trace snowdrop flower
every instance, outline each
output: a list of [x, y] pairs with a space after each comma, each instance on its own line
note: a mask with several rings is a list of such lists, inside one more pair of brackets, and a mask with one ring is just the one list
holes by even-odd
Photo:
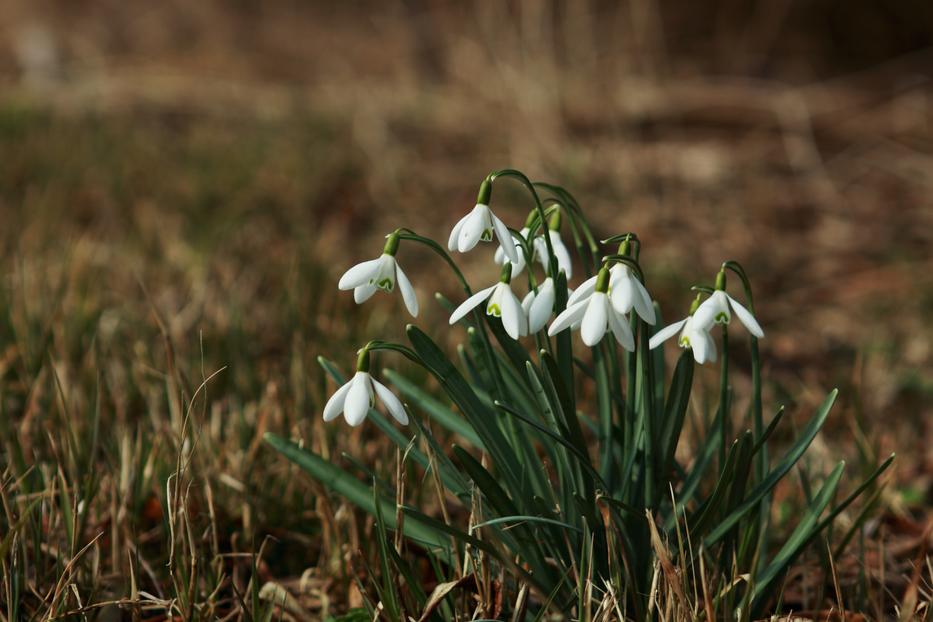
[[706, 361], [715, 362], [717, 357], [716, 345], [709, 332], [711, 325], [707, 323], [703, 323], [696, 312], [700, 304], [699, 296], [693, 301], [689, 316], [658, 331], [649, 341], [649, 349], [654, 349], [679, 331], [681, 332], [677, 343], [683, 348], [691, 348], [696, 362], [703, 365]]
[[[564, 271], [568, 279], [572, 277], [572, 262], [570, 254], [562, 239], [558, 230], [549, 229], [548, 233], [557, 263], [558, 269]], [[533, 243], [535, 251], [535, 255], [546, 272], [548, 269], [548, 258], [547, 245], [543, 236], [537, 236]]]
[[628, 351], [634, 351], [635, 347], [633, 336], [626, 317], [618, 313], [611, 303], [608, 293], [610, 277], [609, 267], [603, 266], [598, 274], [591, 294], [587, 297], [581, 297], [574, 293], [575, 302], [559, 315], [550, 326], [547, 334], [551, 337], [568, 328], [572, 328], [578, 323], [583, 342], [588, 346], [595, 346], [603, 337], [607, 331], [611, 332], [621, 346]]
[[462, 303], [453, 313], [448, 322], [453, 325], [471, 311], [482, 303], [486, 302], [486, 314], [501, 318], [502, 324], [509, 336], [516, 340], [520, 337], [528, 334], [528, 321], [521, 304], [511, 289], [510, 285], [511, 277], [511, 269], [507, 265], [503, 267], [499, 282], [494, 285], [475, 293]]
[[764, 332], [750, 311], [725, 292], [725, 272], [721, 270], [717, 276], [716, 289], [710, 297], [700, 305], [696, 311], [697, 321], [710, 326], [714, 323], [729, 324], [731, 319], [730, 307], [740, 321], [752, 335], [758, 338], [764, 338]]
[[476, 204], [473, 210], [459, 221], [452, 230], [448, 242], [448, 248], [452, 251], [467, 252], [476, 246], [479, 241], [491, 241], [495, 235], [509, 260], [515, 262], [519, 262], [519, 254], [515, 246], [511, 233], [503, 222], [493, 214], [488, 205], [491, 194], [491, 183], [487, 178], [481, 186]]
[[[536, 333], [544, 327], [551, 315], [556, 299], [556, 287], [554, 281], [551, 277], [547, 277], [535, 290], [530, 291], [521, 302], [522, 308], [528, 319], [529, 334]], [[568, 287], [568, 298], [574, 292]]]
[[[634, 308], [637, 314], [647, 323], [653, 326], [656, 322], [656, 316], [651, 296], [629, 265], [622, 262], [616, 262], [610, 269], [610, 276], [609, 295], [614, 308], [620, 314], [627, 314]], [[568, 306], [577, 300], [589, 296], [595, 287], [597, 277], [591, 277], [577, 288], [573, 300], [568, 301]], [[620, 245], [618, 255], [628, 255], [628, 239]]]
[[623, 263], [616, 263], [611, 269], [610, 288], [611, 292], [610, 296], [613, 306], [619, 314], [629, 313], [634, 307], [637, 314], [647, 323], [653, 326], [656, 322], [656, 317], [652, 299], [644, 286], [629, 266]]
[[399, 232], [395, 232], [389, 235], [383, 253], [379, 258], [363, 262], [352, 267], [343, 274], [338, 283], [339, 290], [354, 290], [354, 299], [358, 305], [368, 300], [377, 290], [392, 292], [397, 281], [405, 306], [413, 317], [417, 317], [419, 309], [417, 298], [413, 288], [407, 277], [395, 260], [395, 256], [399, 243]]
[[358, 426], [366, 417], [369, 411], [375, 404], [375, 396], [379, 397], [389, 414], [402, 425], [407, 425], [409, 421], [406, 411], [400, 400], [384, 385], [370, 375], [369, 370], [370, 355], [368, 349], [364, 348], [359, 354], [356, 372], [352, 379], [339, 388], [331, 397], [325, 405], [323, 416], [325, 422], [335, 419], [342, 413], [350, 426]]

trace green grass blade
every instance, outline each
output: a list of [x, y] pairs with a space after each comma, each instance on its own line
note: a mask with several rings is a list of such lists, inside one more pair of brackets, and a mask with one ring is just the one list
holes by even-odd
[[[358, 507], [372, 515], [376, 515], [376, 501], [373, 496], [371, 487], [364, 484], [335, 465], [293, 442], [271, 433], [266, 433], [264, 439], [270, 446], [300, 467], [327, 488], [339, 494]], [[405, 535], [429, 547], [449, 551], [449, 543], [444, 535], [416, 521], [404, 521], [403, 528]], [[379, 496], [380, 511], [385, 515], [386, 524], [395, 528], [395, 503]]]
[[383, 374], [401, 394], [411, 401], [412, 405], [417, 407], [427, 414], [447, 430], [464, 438], [472, 445], [480, 450], [484, 449], [482, 442], [470, 424], [462, 417], [458, 415], [422, 389], [394, 370], [386, 369]]
[[752, 611], [758, 611], [764, 601], [769, 595], [774, 581], [783, 574], [801, 551], [819, 531], [819, 517], [832, 499], [844, 469], [845, 463], [840, 461], [831, 473], [822, 487], [806, 510], [803, 518], [772, 560], [756, 578], [754, 591]]
[[781, 460], [755, 488], [750, 492], [745, 501], [728, 516], [709, 534], [704, 542], [706, 547], [710, 548], [730, 530], [748, 512], [753, 509], [762, 498], [771, 491], [774, 487], [790, 470], [802, 456], [824, 424], [839, 391], [834, 389], [823, 402], [796, 442]]

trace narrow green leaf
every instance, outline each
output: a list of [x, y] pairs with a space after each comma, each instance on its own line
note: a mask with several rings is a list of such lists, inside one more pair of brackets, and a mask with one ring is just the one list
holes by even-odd
[[[375, 517], [376, 506], [371, 487], [367, 486], [335, 465], [293, 442], [271, 433], [267, 433], [263, 436], [265, 442], [301, 468], [326, 487], [339, 494], [358, 507]], [[448, 551], [449, 543], [444, 536], [416, 521], [404, 521], [403, 528], [405, 535], [427, 546]], [[379, 502], [387, 524], [395, 528], [395, 502], [379, 497]]]
[[482, 442], [470, 424], [461, 416], [451, 410], [425, 391], [394, 370], [386, 369], [382, 373], [413, 405], [419, 408], [449, 431], [462, 437], [479, 450], [484, 450]]
[[762, 606], [762, 602], [769, 594], [772, 582], [786, 571], [789, 566], [818, 531], [819, 517], [832, 499], [844, 469], [845, 463], [840, 461], [830, 474], [811, 504], [807, 507], [803, 518], [776, 555], [760, 574], [756, 577], [752, 610], [756, 611]]
[[777, 465], [749, 494], [745, 502], [724, 519], [709, 535], [704, 542], [705, 546], [709, 548], [722, 537], [775, 486], [797, 462], [809, 446], [824, 423], [838, 394], [838, 390], [834, 389], [823, 402], [797, 441]]

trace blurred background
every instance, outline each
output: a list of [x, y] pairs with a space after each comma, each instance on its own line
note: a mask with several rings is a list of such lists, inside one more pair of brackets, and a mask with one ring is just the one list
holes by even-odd
[[[336, 290], [336, 280], [348, 266], [379, 253], [385, 233], [402, 225], [445, 242], [450, 226], [472, 206], [478, 184], [491, 169], [512, 167], [572, 190], [603, 236], [632, 229], [641, 237], [649, 287], [670, 320], [689, 306], [691, 284], [711, 282], [722, 259], [743, 262], [754, 283], [770, 402], [805, 416], [833, 385], [844, 398], [814, 450], [815, 458], [861, 457], [864, 466], [896, 449], [900, 455], [891, 505], [904, 511], [929, 503], [933, 452], [933, 4], [922, 1], [853, 0], [481, 2], [240, 0], [187, 2], [5, 0], [0, 8], [0, 233], [4, 284], [3, 357], [6, 409], [19, 422], [20, 441], [37, 455], [56, 419], [29, 409], [49, 355], [68, 399], [90, 405], [95, 375], [106, 387], [105, 413], [119, 430], [133, 430], [140, 416], [161, 430], [167, 374], [192, 390], [213, 370], [228, 366], [212, 383], [205, 419], [218, 438], [201, 469], [217, 474], [241, 524], [280, 524], [261, 504], [265, 476], [252, 470], [258, 460], [287, 469], [259, 448], [257, 429], [298, 427], [316, 438], [334, 438], [316, 421], [328, 390], [313, 360], [322, 353], [349, 367], [353, 350], [371, 336], [400, 335], [401, 301], [380, 296], [362, 309]], [[418, 323], [444, 335], [447, 316], [430, 299], [436, 289], [456, 298], [458, 288], [429, 254], [404, 246], [400, 255], [425, 309]], [[517, 228], [530, 206], [525, 195], [496, 190], [496, 211]], [[491, 245], [464, 258], [474, 284], [495, 277]], [[740, 374], [746, 369], [743, 338], [733, 340]], [[740, 396], [748, 381], [735, 379]]]

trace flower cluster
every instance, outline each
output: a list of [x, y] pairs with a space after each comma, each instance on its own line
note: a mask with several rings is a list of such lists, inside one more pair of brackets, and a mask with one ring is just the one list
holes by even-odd
[[[616, 254], [605, 257], [596, 265], [596, 274], [583, 281], [575, 290], [567, 289], [566, 304], [558, 308], [558, 284], [571, 279], [574, 263], [560, 233], [563, 216], [569, 205], [556, 200], [545, 209], [535, 194], [536, 205], [519, 231], [511, 229], [489, 208], [494, 174], [482, 182], [475, 207], [455, 224], [448, 238], [447, 250], [466, 253], [482, 242], [499, 241], [493, 259], [501, 268], [499, 281], [473, 293], [457, 269], [468, 296], [453, 312], [448, 321], [453, 326], [477, 309], [499, 320], [505, 333], [514, 340], [541, 333], [550, 321], [546, 334], [550, 338], [568, 329], [578, 331], [585, 346], [596, 347], [608, 333], [625, 351], [636, 351], [635, 331], [639, 323], [650, 336], [657, 319], [654, 303], [646, 287], [637, 256], [640, 245], [632, 234], [623, 235]], [[763, 338], [763, 331], [751, 312], [725, 292], [725, 267], [704, 302], [698, 294], [687, 317], [652, 334], [648, 348], [654, 349], [679, 331], [679, 346], [691, 349], [698, 364], [717, 361], [716, 345], [710, 333], [716, 324], [728, 325], [733, 312], [754, 337]], [[452, 259], [435, 243], [404, 229], [389, 234], [381, 257], [355, 265], [344, 273], [338, 285], [341, 290], [353, 290], [356, 303], [367, 301], [377, 290], [392, 292], [397, 284], [408, 312], [416, 318], [419, 308], [414, 289], [395, 259], [402, 238], [425, 243], [454, 266]], [[369, 347], [362, 349], [356, 376], [335, 393], [325, 408], [325, 421], [344, 413], [351, 426], [361, 423], [373, 402], [374, 394], [379, 396], [391, 415], [404, 425], [407, 421], [405, 410], [397, 398], [383, 385], [369, 376]], [[528, 292], [520, 299], [514, 281], [527, 269]], [[536, 261], [545, 273], [539, 284], [531, 268]]]

